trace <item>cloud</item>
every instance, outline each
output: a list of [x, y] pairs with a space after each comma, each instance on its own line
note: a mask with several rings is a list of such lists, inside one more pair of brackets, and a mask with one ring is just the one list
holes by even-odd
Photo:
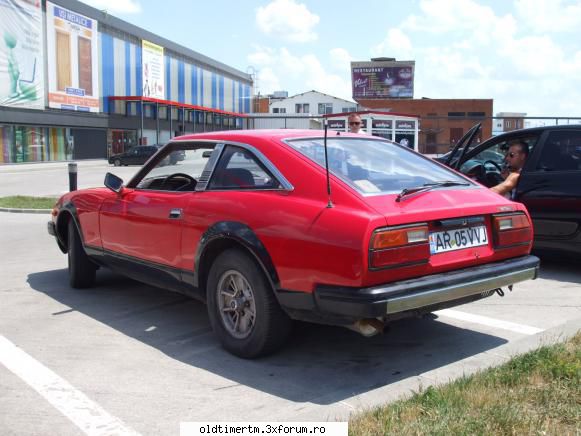
[[335, 69], [339, 71], [350, 71], [350, 63], [353, 59], [346, 49], [340, 48], [334, 48], [329, 51], [331, 66]]
[[280, 83], [279, 78], [271, 68], [267, 67], [262, 69], [258, 71], [257, 78], [255, 82], [255, 92], [258, 93], [259, 92], [264, 95], [266, 94], [270, 94], [275, 91], [282, 90]]
[[[371, 48], [373, 56], [388, 56], [404, 59], [416, 60], [414, 97], [451, 98], [493, 98], [495, 111], [519, 111], [538, 116], [559, 116], [575, 115], [574, 107], [566, 101], [581, 101], [581, 51], [573, 41], [579, 38], [581, 23], [581, 2], [530, 0], [516, 0], [515, 15], [508, 13], [498, 14], [483, 2], [472, 0], [420, 0], [418, 12], [403, 19], [400, 26], [388, 29], [386, 38]], [[561, 31], [577, 31], [576, 38], [559, 39], [557, 31], [531, 34], [530, 28], [542, 29], [562, 24]]]
[[[257, 51], [248, 56], [249, 61], [260, 60], [264, 62], [258, 68], [258, 88], [261, 94], [269, 94], [275, 91], [283, 89], [293, 94], [314, 90], [348, 100], [352, 100], [349, 69], [344, 70], [343, 74], [336, 74], [328, 71], [315, 54], [309, 53], [297, 56], [285, 47], [276, 50], [266, 47], [256, 47]], [[340, 53], [345, 56], [346, 51], [333, 51], [336, 55]], [[282, 87], [280, 78], [284, 77], [284, 82]]]
[[260, 30], [267, 35], [279, 38], [287, 41], [302, 43], [312, 41], [317, 39], [317, 34], [313, 29], [318, 23], [320, 19], [318, 15], [311, 13], [304, 4], [298, 3], [294, 0], [274, 0], [266, 6], [258, 8], [256, 14], [256, 22]]
[[557, 0], [516, 0], [515, 5], [515, 9], [521, 23], [526, 27], [536, 33], [555, 32], [564, 32], [577, 31], [581, 25], [581, 2], [578, 0], [569, 1]]
[[142, 10], [141, 6], [139, 2], [135, 0], [83, 0], [83, 2], [97, 9], [101, 10], [105, 10], [110, 13], [125, 13], [129, 14], [138, 13]]
[[406, 60], [413, 59], [414, 54], [411, 40], [409, 38], [403, 30], [398, 28], [393, 28], [388, 31], [387, 37], [379, 44], [371, 49], [373, 56], [377, 57], [381, 56], [394, 57], [401, 60]]

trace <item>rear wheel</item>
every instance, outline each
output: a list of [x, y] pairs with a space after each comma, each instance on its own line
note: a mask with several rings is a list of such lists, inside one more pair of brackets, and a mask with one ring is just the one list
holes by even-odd
[[207, 289], [208, 313], [213, 328], [224, 348], [233, 354], [245, 358], [252, 358], [271, 353], [282, 345], [290, 333], [291, 321], [278, 304], [270, 286], [263, 273], [253, 259], [241, 250], [232, 249], [224, 252], [217, 257], [210, 270]]
[[68, 222], [68, 269], [70, 286], [74, 288], [84, 288], [91, 287], [95, 281], [97, 267], [89, 258], [85, 252], [81, 239], [76, 226], [72, 219]]
[[121, 162], [120, 159], [115, 159], [113, 163], [114, 165], [114, 166], [118, 167], [121, 166]]

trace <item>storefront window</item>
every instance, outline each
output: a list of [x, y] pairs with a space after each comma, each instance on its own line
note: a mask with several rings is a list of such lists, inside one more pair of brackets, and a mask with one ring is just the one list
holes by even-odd
[[54, 128], [27, 126], [0, 126], [0, 144], [1, 150], [0, 163], [16, 163], [71, 160], [73, 151], [72, 143], [69, 139], [69, 129], [65, 128]]

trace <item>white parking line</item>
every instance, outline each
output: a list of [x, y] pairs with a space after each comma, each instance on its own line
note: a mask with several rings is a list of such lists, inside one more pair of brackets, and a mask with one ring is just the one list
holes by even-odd
[[544, 331], [544, 329], [534, 327], [491, 318], [485, 316], [477, 315], [449, 309], [446, 309], [434, 312], [435, 314], [450, 318], [493, 327], [528, 335], [532, 335]]
[[101, 407], [71, 385], [66, 381], [19, 348], [0, 334], [0, 362], [34, 389], [53, 406], [68, 418], [87, 435], [140, 435], [117, 418], [112, 416]]

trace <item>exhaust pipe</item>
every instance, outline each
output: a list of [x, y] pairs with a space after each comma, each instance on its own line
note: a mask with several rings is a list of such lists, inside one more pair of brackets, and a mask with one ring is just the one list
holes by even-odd
[[370, 319], [364, 319], [358, 320], [354, 323], [345, 327], [356, 332], [366, 337], [371, 337], [384, 332], [385, 324], [377, 319], [372, 318]]

